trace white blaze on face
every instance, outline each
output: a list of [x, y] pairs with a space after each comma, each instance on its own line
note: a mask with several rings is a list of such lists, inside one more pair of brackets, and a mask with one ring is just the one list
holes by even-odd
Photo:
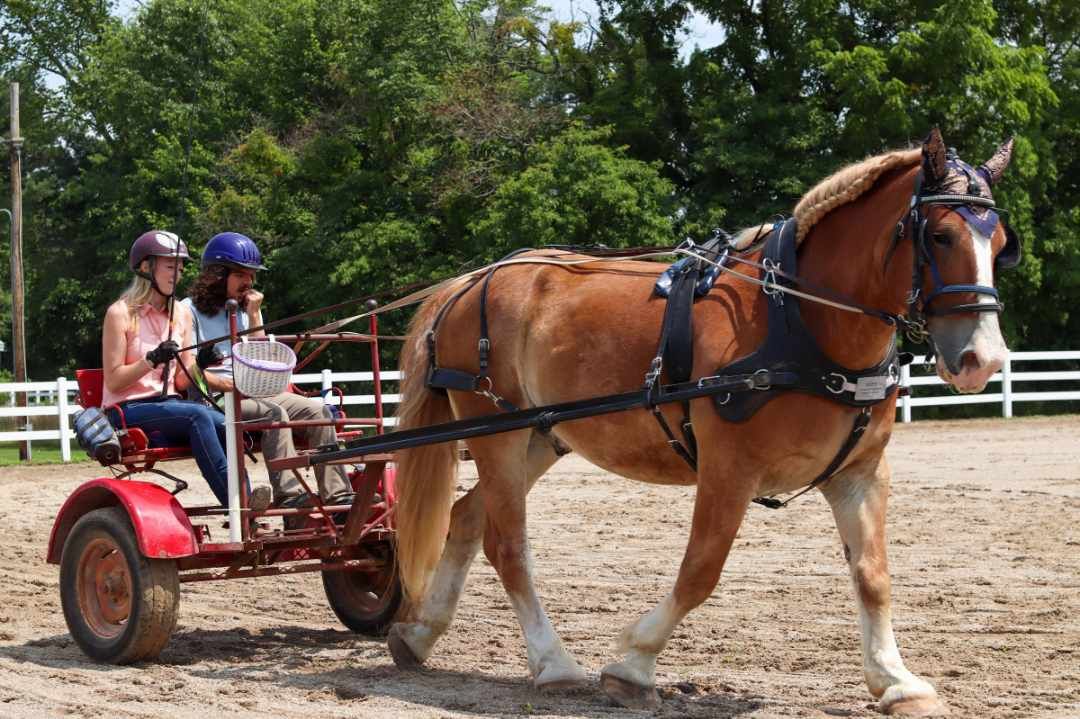
[[[972, 238], [976, 261], [976, 268], [977, 284], [989, 287], [994, 285], [993, 268], [993, 258], [991, 238], [984, 236], [968, 223], [968, 228]], [[995, 300], [987, 295], [979, 295], [979, 303], [991, 303]], [[981, 313], [985, 315], [993, 313]]]
[[[940, 377], [949, 382], [962, 392], [978, 392], [982, 390], [992, 375], [1001, 368], [1007, 353], [1007, 348], [1001, 334], [997, 313], [989, 311], [975, 314], [975, 320], [940, 318], [931, 326], [941, 338], [938, 346], [946, 352], [950, 344], [945, 337], [951, 333], [970, 333], [968, 340], [959, 351], [960, 373], [952, 374], [941, 357], [937, 361], [937, 371]], [[993, 287], [993, 255], [991, 238], [983, 235], [967, 223], [972, 240], [976, 263], [976, 284], [988, 287]], [[987, 294], [978, 294], [979, 304], [993, 304], [996, 300]], [[970, 353], [974, 353], [975, 363], [963, 359]]]

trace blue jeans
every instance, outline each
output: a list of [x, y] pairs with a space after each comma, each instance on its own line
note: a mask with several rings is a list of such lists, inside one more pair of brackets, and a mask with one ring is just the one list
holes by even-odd
[[[228, 505], [227, 483], [227, 461], [224, 449], [226, 425], [223, 414], [200, 403], [173, 398], [165, 399], [128, 400], [122, 406], [127, 426], [140, 428], [147, 436], [150, 448], [190, 445], [195, 461], [214, 494], [223, 507]], [[109, 418], [117, 428], [121, 427], [118, 415], [113, 409], [108, 411]]]

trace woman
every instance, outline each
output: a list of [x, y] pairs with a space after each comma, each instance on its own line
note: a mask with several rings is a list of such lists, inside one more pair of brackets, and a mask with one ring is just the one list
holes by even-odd
[[[163, 375], [166, 367], [179, 362], [191, 373], [197, 371], [192, 351], [178, 352], [179, 347], [192, 345], [192, 316], [184, 305], [172, 301], [183, 261], [190, 259], [185, 244], [172, 232], [152, 230], [140, 236], [130, 249], [129, 264], [136, 277], [123, 295], [107, 309], [103, 331], [104, 406], [120, 405], [128, 427], [138, 427], [146, 433], [151, 446], [189, 445], [199, 468], [220, 503], [227, 506], [227, 462], [224, 450], [225, 426], [223, 415], [200, 403], [183, 400], [178, 393], [189, 385], [187, 374], [174, 365], [168, 373], [167, 388], [163, 393]], [[269, 505], [269, 488], [261, 487], [251, 495], [250, 507], [258, 511]], [[119, 426], [117, 410], [109, 410], [110, 419]]]

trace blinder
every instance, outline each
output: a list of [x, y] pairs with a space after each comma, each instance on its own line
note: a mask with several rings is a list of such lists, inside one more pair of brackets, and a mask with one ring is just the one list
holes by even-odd
[[1003, 270], [1013, 269], [1019, 265], [1022, 259], [1022, 244], [1020, 238], [1013, 228], [1002, 219], [1002, 226], [1006, 235], [1006, 243], [995, 258], [994, 262], [995, 272], [999, 272]]

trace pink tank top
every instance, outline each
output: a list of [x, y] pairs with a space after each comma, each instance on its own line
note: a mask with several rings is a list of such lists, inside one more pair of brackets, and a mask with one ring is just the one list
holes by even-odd
[[[162, 342], [169, 338], [169, 319], [167, 314], [148, 303], [140, 306], [125, 332], [126, 345], [124, 363], [131, 364], [142, 358]], [[119, 393], [111, 392], [107, 387], [103, 388], [103, 405], [116, 404], [128, 400], [161, 396], [163, 365], [159, 365]], [[173, 324], [172, 339], [182, 345], [180, 313], [187, 310], [177, 303]], [[174, 384], [176, 370], [175, 366], [170, 369], [168, 394], [177, 394]]]

